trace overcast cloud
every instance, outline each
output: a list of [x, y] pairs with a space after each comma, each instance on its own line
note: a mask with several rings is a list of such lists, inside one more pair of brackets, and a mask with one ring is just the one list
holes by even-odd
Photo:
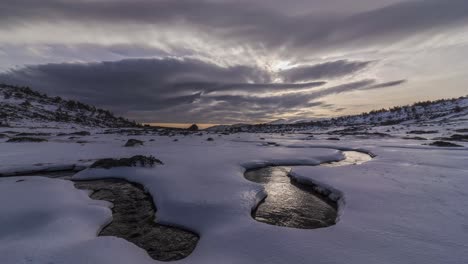
[[[360, 91], [359, 96], [368, 96], [368, 108], [352, 108], [367, 112], [372, 107], [382, 107], [371, 103], [381, 100], [386, 90], [395, 89], [408, 94], [408, 98], [432, 99], [460, 95], [467, 92], [466, 88], [451, 84], [463, 82], [463, 73], [443, 66], [453, 64], [452, 58], [468, 56], [468, 1], [464, 0], [306, 0], [297, 0], [287, 4], [279, 0], [242, 1], [218, 0], [88, 0], [84, 1], [60, 0], [7, 0], [0, 3], [0, 82], [29, 86], [52, 95], [58, 95], [109, 108], [115, 112], [144, 122], [213, 122], [217, 123], [266, 121], [281, 117], [308, 118], [325, 115], [350, 114], [338, 102], [354, 91]], [[396, 97], [386, 100], [388, 106], [412, 102]], [[443, 92], [431, 83], [435, 80], [448, 86]], [[461, 70], [467, 63], [460, 61], [452, 68]]]

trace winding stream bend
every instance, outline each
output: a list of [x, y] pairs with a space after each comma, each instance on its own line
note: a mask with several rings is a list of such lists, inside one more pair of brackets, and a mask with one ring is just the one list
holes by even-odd
[[77, 172], [69, 169], [64, 171], [35, 173], [31, 175], [38, 175], [51, 178], [57, 178], [73, 181], [76, 188], [91, 191], [90, 198], [97, 200], [104, 200], [112, 203], [112, 221], [100, 231], [99, 236], [114, 236], [122, 238], [133, 243], [146, 251], [153, 259], [161, 261], [173, 261], [183, 259], [192, 253], [198, 242], [199, 236], [192, 232], [179, 228], [158, 224], [155, 220], [156, 209], [153, 203], [152, 197], [144, 190], [143, 186], [120, 179], [90, 180], [73, 180], [72, 176]]
[[[253, 210], [252, 215], [257, 221], [273, 225], [305, 229], [321, 228], [336, 224], [337, 212], [337, 203], [322, 195], [315, 191], [313, 186], [299, 183], [293, 180], [287, 175], [291, 172], [291, 167], [274, 166], [246, 171], [244, 175], [246, 179], [263, 185], [268, 196]], [[360, 164], [370, 160], [372, 157], [365, 153], [354, 151], [343, 151], [345, 158], [340, 161], [321, 164], [320, 166], [335, 167], [340, 166]]]
[[105, 200], [113, 203], [112, 213], [113, 221], [101, 230], [99, 236], [116, 236], [125, 239], [146, 250], [153, 259], [163, 261], [172, 261], [184, 258], [191, 254], [195, 247], [199, 239], [197, 234], [182, 229], [158, 224], [155, 220], [155, 215], [156, 209], [153, 203], [151, 196], [145, 192], [142, 186], [122, 180], [114, 179], [107, 180], [75, 181], [75, 188], [90, 190], [93, 192], [90, 197], [97, 200]]
[[[113, 203], [113, 221], [103, 228], [99, 236], [115, 236], [125, 239], [146, 250], [153, 259], [161, 261], [171, 261], [183, 259], [192, 253], [198, 242], [199, 236], [192, 232], [178, 228], [158, 224], [155, 220], [156, 209], [151, 196], [140, 185], [117, 179], [108, 179], [104, 180], [74, 181], [76, 188], [92, 191], [90, 197], [94, 199], [105, 200]], [[314, 191], [314, 186], [294, 182], [288, 175], [292, 168], [276, 166], [246, 171], [245, 178], [251, 181], [263, 184], [268, 195], [252, 212], [252, 216], [258, 221], [273, 225], [307, 229], [326, 227], [336, 223], [337, 211], [337, 203]], [[346, 158], [341, 161], [322, 164], [320, 166], [331, 166], [331, 167], [358, 164], [371, 160], [371, 156], [360, 152], [352, 151], [342, 151]], [[42, 176], [72, 180], [73, 171], [63, 171], [54, 173], [48, 172]]]

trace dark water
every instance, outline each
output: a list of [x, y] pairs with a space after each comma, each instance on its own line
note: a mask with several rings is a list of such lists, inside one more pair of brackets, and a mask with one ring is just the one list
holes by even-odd
[[110, 180], [76, 181], [74, 186], [80, 189], [92, 190], [91, 198], [98, 200], [105, 200], [114, 203], [112, 218], [112, 222], [108, 225], [100, 232], [99, 236], [116, 236], [125, 239], [146, 250], [153, 259], [163, 261], [169, 261], [178, 260], [186, 257], [192, 253], [199, 239], [198, 235], [188, 231], [178, 228], [161, 225], [155, 222], [155, 209], [151, 196], [143, 190], [141, 186], [122, 180], [112, 179]]
[[[313, 190], [313, 186], [298, 183], [288, 177], [291, 167], [267, 167], [254, 170], [250, 170], [245, 173], [245, 178], [251, 181], [263, 184], [268, 195], [264, 201], [252, 212], [252, 215], [257, 221], [273, 225], [306, 229], [311, 229], [325, 227], [336, 224], [337, 214], [337, 204]], [[344, 151], [345, 159], [342, 161], [320, 165], [333, 167], [340, 166], [360, 164], [371, 159], [369, 155], [353, 151]]]
[[[92, 192], [90, 196], [92, 199], [109, 201], [113, 204], [112, 213], [112, 222], [103, 228], [98, 236], [114, 236], [122, 238], [133, 243], [146, 251], [153, 259], [161, 261], [173, 261], [183, 259], [192, 253], [198, 243], [199, 235], [184, 229], [163, 225], [156, 223], [155, 215], [156, 209], [153, 203], [152, 197], [146, 192], [142, 186], [124, 180], [116, 179], [76, 181], [71, 178], [77, 172], [72, 170], [64, 170], [62, 171], [47, 171], [30, 173], [30, 175], [64, 179], [73, 181], [76, 188], [88, 190]], [[29, 176], [27, 174], [20, 176]]]

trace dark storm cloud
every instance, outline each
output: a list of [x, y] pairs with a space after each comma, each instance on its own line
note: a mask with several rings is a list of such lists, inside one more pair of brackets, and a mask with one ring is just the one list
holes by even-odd
[[[225, 1], [185, 0], [171, 1], [173, 0], [126, 0], [104, 1], [78, 1], [48, 0], [39, 1], [31, 0], [15, 0], [13, 1], [2, 1], [0, 4], [0, 20], [4, 22], [4, 26], [31, 21], [60, 21], [64, 20], [75, 21], [84, 21], [107, 22], [113, 23], [118, 22], [126, 23], [130, 22], [137, 23], [165, 23], [180, 22], [195, 23], [201, 25], [208, 25], [212, 26], [217, 25], [224, 27], [237, 26], [244, 19], [243, 23], [250, 24], [258, 22], [262, 16], [271, 17], [271, 12], [264, 11], [253, 4], [248, 7], [244, 4]], [[242, 17], [238, 16], [242, 13]], [[230, 10], [234, 12], [227, 12]]]
[[[384, 42], [395, 41], [427, 31], [450, 26], [460, 22], [466, 23], [468, 16], [468, 0], [421, 0], [400, 2], [389, 6], [359, 13], [321, 16], [311, 15], [289, 15], [276, 10], [274, 4], [248, 4], [231, 1], [205, 1], [201, 0], [163, 1], [138, 0], [134, 1], [102, 1], [16, 0], [14, 1], [1, 1], [0, 6], [0, 19], [1, 27], [12, 27], [39, 22], [54, 22], [71, 21], [77, 23], [99, 23], [101, 27], [131, 23], [141, 23], [151, 25], [173, 26], [201, 29], [222, 40], [227, 39], [254, 46], [258, 44], [271, 48], [287, 48], [288, 52], [321, 49], [354, 43]], [[315, 9], [311, 3], [310, 10]]]
[[268, 73], [257, 68], [245, 66], [223, 67], [193, 59], [130, 59], [119, 61], [95, 63], [72, 63], [32, 65], [17, 69], [10, 70], [0, 75], [0, 81], [7, 83], [30, 86], [50, 94], [59, 95], [81, 100], [86, 102], [109, 107], [113, 109], [131, 109], [136, 110], [161, 109], [180, 104], [191, 103], [205, 93], [222, 92], [246, 92], [253, 93], [292, 90], [317, 87], [326, 83], [324, 82], [270, 84], [271, 77]]
[[371, 62], [369, 61], [358, 61], [338, 60], [340, 61], [327, 62], [315, 65], [300, 66], [293, 68], [280, 72], [280, 76], [287, 82], [296, 82], [305, 81], [328, 78], [332, 78], [341, 77], [361, 70], [367, 67]]
[[260, 69], [245, 66], [225, 67], [193, 59], [133, 59], [113, 62], [33, 65], [11, 70], [0, 75], [0, 82], [29, 86], [52, 95], [58, 95], [108, 108], [117, 113], [133, 117], [140, 121], [177, 122], [228, 122], [235, 119], [252, 120], [318, 107], [324, 103], [313, 100], [329, 95], [364, 89], [377, 89], [399, 84], [403, 81], [380, 84], [373, 80], [363, 80], [318, 90], [317, 86], [325, 84], [321, 82], [303, 83], [267, 83], [272, 80], [270, 74]]

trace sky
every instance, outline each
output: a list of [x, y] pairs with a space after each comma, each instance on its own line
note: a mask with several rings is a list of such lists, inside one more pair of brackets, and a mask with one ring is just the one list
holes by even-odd
[[302, 120], [347, 115], [425, 100], [468, 96], [468, 0], [251, 0], [1, 0], [0, 5], [0, 82], [15, 85], [27, 86], [46, 93], [95, 105], [139, 122], [152, 123], [193, 123], [222, 124], [267, 122], [279, 119]]

